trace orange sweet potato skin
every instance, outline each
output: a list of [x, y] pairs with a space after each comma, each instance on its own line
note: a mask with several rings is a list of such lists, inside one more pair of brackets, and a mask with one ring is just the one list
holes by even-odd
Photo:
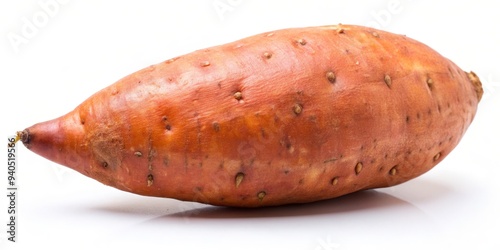
[[151, 66], [129, 75], [95, 94], [65, 116], [29, 127], [19, 135], [30, 150], [108, 185], [137, 194], [172, 198], [218, 205], [250, 207], [309, 202], [336, 197], [359, 190], [396, 185], [421, 175], [441, 161], [457, 144], [473, 119], [482, 93], [481, 84], [473, 73], [466, 73], [450, 61], [425, 45], [407, 37], [360, 26], [338, 25], [287, 29], [257, 35], [231, 43], [198, 51]]

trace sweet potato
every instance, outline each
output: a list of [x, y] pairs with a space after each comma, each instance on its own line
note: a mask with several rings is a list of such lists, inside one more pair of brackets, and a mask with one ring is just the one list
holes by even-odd
[[441, 161], [459, 142], [475, 115], [482, 92], [481, 82], [473, 72], [466, 73], [453, 63], [425, 45], [407, 37], [361, 26], [337, 25], [286, 29], [257, 35], [223, 45], [197, 51], [156, 64], [129, 75], [93, 95], [71, 112], [59, 118], [34, 125], [18, 133], [26, 147], [38, 154], [110, 186], [136, 194], [171, 198], [217, 205], [251, 207], [310, 202], [332, 198], [360, 190], [391, 186], [407, 181], [424, 173]]

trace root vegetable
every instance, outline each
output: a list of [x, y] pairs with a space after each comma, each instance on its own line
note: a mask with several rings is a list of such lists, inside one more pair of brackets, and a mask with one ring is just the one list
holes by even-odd
[[452, 62], [425, 45], [407, 37], [365, 27], [347, 25], [284, 29], [257, 35], [227, 44], [193, 52], [146, 68], [127, 76], [90, 97], [72, 111], [62, 117], [34, 125], [18, 133], [26, 148], [48, 159], [66, 166], [107, 185], [132, 193], [228, 206], [254, 207], [309, 202], [337, 197], [360, 190], [390, 186], [402, 183], [423, 174], [442, 161], [459, 142], [474, 117], [482, 92], [481, 84], [474, 72], [466, 73]]

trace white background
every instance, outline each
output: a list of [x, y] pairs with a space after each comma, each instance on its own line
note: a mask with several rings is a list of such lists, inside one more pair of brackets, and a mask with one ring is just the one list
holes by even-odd
[[[459, 146], [441, 163], [425, 175], [396, 187], [363, 192], [332, 200], [310, 204], [248, 210], [216, 207], [167, 199], [143, 197], [113, 189], [35, 155], [19, 144], [18, 163], [18, 242], [13, 244], [6, 240], [7, 194], [0, 196], [0, 249], [29, 249], [49, 247], [53, 249], [135, 247], [143, 249], [395, 249], [500, 249], [500, 94], [500, 17], [498, 4], [493, 1], [429, 1], [394, 0], [338, 1], [333, 0], [281, 1], [258, 0], [140, 1], [88, 1], [68, 0], [11, 1], [1, 0], [0, 5], [0, 19], [1, 133], [4, 138], [35, 123], [54, 118], [66, 113], [92, 94], [126, 75], [149, 65], [199, 49], [231, 41], [258, 33], [282, 28], [343, 23], [367, 25], [406, 35], [426, 43], [468, 71], [473, 70], [480, 76], [486, 91], [475, 119]], [[0, 188], [6, 190], [6, 167], [0, 169]], [[52, 2], [49, 9], [42, 4]], [[2, 162], [6, 162], [6, 155], [2, 153]]]

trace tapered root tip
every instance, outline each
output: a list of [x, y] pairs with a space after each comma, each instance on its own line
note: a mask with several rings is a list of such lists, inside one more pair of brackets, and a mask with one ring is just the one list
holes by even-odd
[[26, 129], [22, 131], [18, 131], [16, 134], [16, 138], [15, 142], [20, 141], [22, 141], [24, 145], [25, 144], [29, 144], [30, 138], [29, 132], [28, 129]]
[[473, 85], [477, 95], [478, 101], [480, 101], [484, 92], [483, 90], [481, 81], [480, 81], [478, 76], [473, 72], [472, 71], [468, 73], [467, 74], [467, 75], [469, 79]]

